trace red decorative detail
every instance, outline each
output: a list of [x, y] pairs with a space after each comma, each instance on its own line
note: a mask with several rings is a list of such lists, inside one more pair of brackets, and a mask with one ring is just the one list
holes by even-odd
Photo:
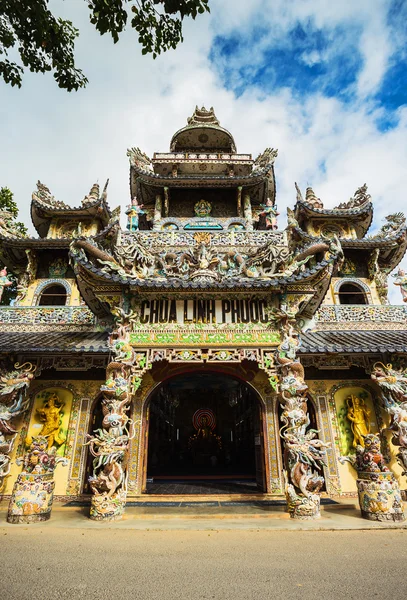
[[207, 426], [214, 430], [216, 426], [216, 419], [213, 411], [210, 409], [204, 408], [206, 409], [198, 409], [194, 414], [192, 418], [192, 422], [195, 429], [198, 430], [202, 427], [202, 420], [204, 416], [207, 420]]

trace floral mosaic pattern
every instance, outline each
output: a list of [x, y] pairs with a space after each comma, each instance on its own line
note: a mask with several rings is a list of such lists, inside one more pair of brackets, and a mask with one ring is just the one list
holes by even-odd
[[24, 324], [41, 325], [45, 324], [54, 325], [58, 324], [81, 325], [94, 325], [95, 321], [95, 315], [86, 307], [61, 306], [49, 307], [38, 306], [24, 307], [2, 306], [0, 309], [0, 323], [2, 326], [7, 325]]
[[377, 322], [388, 322], [407, 323], [407, 306], [401, 306], [357, 305], [334, 305], [332, 306], [322, 306], [319, 310], [316, 316], [316, 320], [321, 323], [330, 322], [363, 322], [367, 320]]

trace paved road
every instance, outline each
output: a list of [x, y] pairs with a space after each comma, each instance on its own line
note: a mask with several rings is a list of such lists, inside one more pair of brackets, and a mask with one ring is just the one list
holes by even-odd
[[0, 528], [1, 600], [103, 600], [107, 599], [180, 600], [262, 600], [266, 598], [294, 600], [352, 600], [401, 598], [406, 596], [407, 530], [371, 531], [226, 531], [161, 531], [53, 529], [49, 531], [20, 526], [13, 529]]

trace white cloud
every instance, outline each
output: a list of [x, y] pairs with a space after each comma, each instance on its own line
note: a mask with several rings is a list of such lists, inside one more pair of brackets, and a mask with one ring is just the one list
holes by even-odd
[[[137, 145], [148, 153], [168, 150], [171, 135], [186, 123], [196, 104], [214, 107], [221, 124], [232, 131], [240, 151], [256, 154], [268, 146], [279, 147], [279, 156], [276, 162], [277, 200], [281, 212], [295, 201], [294, 180], [304, 189], [310, 183], [328, 208], [348, 199], [359, 186], [366, 181], [375, 204], [375, 225], [379, 227], [385, 214], [405, 209], [404, 174], [407, 161], [407, 109], [401, 109], [399, 125], [388, 132], [380, 132], [375, 124], [383, 113], [362, 98], [378, 85], [385, 71], [390, 49], [387, 31], [377, 32], [377, 23], [386, 3], [380, 3], [379, 16], [373, 17], [370, 2], [303, 2], [217, 0], [212, 3], [212, 15], [186, 22], [185, 43], [175, 51], [154, 60], [141, 56], [135, 33], [128, 31], [115, 46], [107, 36], [100, 37], [87, 22], [86, 4], [81, 1], [74, 4], [63, 3], [63, 9], [82, 30], [76, 59], [91, 81], [86, 90], [70, 94], [58, 89], [50, 76], [27, 74], [21, 91], [0, 84], [0, 121], [3, 141], [0, 160], [0, 185], [6, 185], [13, 190], [24, 219], [28, 221], [31, 193], [38, 178], [49, 186], [56, 197], [77, 206], [96, 179], [102, 184], [109, 177], [109, 202], [112, 207], [129, 203], [127, 147]], [[290, 29], [295, 19], [313, 18], [318, 28], [359, 20], [363, 28], [360, 47], [367, 56], [373, 33], [378, 33], [378, 55], [372, 63], [367, 60], [358, 82], [360, 97], [356, 103], [346, 105], [334, 98], [327, 98], [320, 94], [300, 98], [287, 88], [268, 93], [254, 87], [248, 89], [238, 98], [224, 87], [208, 57], [214, 35], [250, 27], [259, 15], [270, 23], [270, 31], [274, 36]], [[393, 302], [400, 303], [399, 294], [395, 287]]]

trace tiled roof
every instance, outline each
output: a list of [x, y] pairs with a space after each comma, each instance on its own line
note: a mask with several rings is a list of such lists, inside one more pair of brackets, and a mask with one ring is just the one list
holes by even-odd
[[107, 344], [108, 332], [30, 332], [24, 333], [8, 332], [6, 333], [0, 333], [0, 352], [18, 353], [19, 352], [40, 352], [77, 353], [81, 352], [98, 353], [102, 352], [105, 353], [109, 351]]
[[[350, 331], [324, 331], [308, 332], [302, 336], [302, 344], [299, 351], [300, 354], [334, 353], [393, 353], [398, 352], [407, 353], [407, 331]], [[0, 352], [40, 352], [77, 353], [81, 352], [96, 353], [106, 353], [110, 351], [107, 344], [108, 332], [61, 332], [11, 333], [0, 333]]]
[[364, 331], [358, 331], [348, 330], [346, 331], [318, 331], [305, 333], [302, 339], [302, 344], [299, 350], [300, 354], [319, 353], [347, 353], [392, 352], [407, 352], [407, 330], [403, 331], [378, 331], [374, 330]]

